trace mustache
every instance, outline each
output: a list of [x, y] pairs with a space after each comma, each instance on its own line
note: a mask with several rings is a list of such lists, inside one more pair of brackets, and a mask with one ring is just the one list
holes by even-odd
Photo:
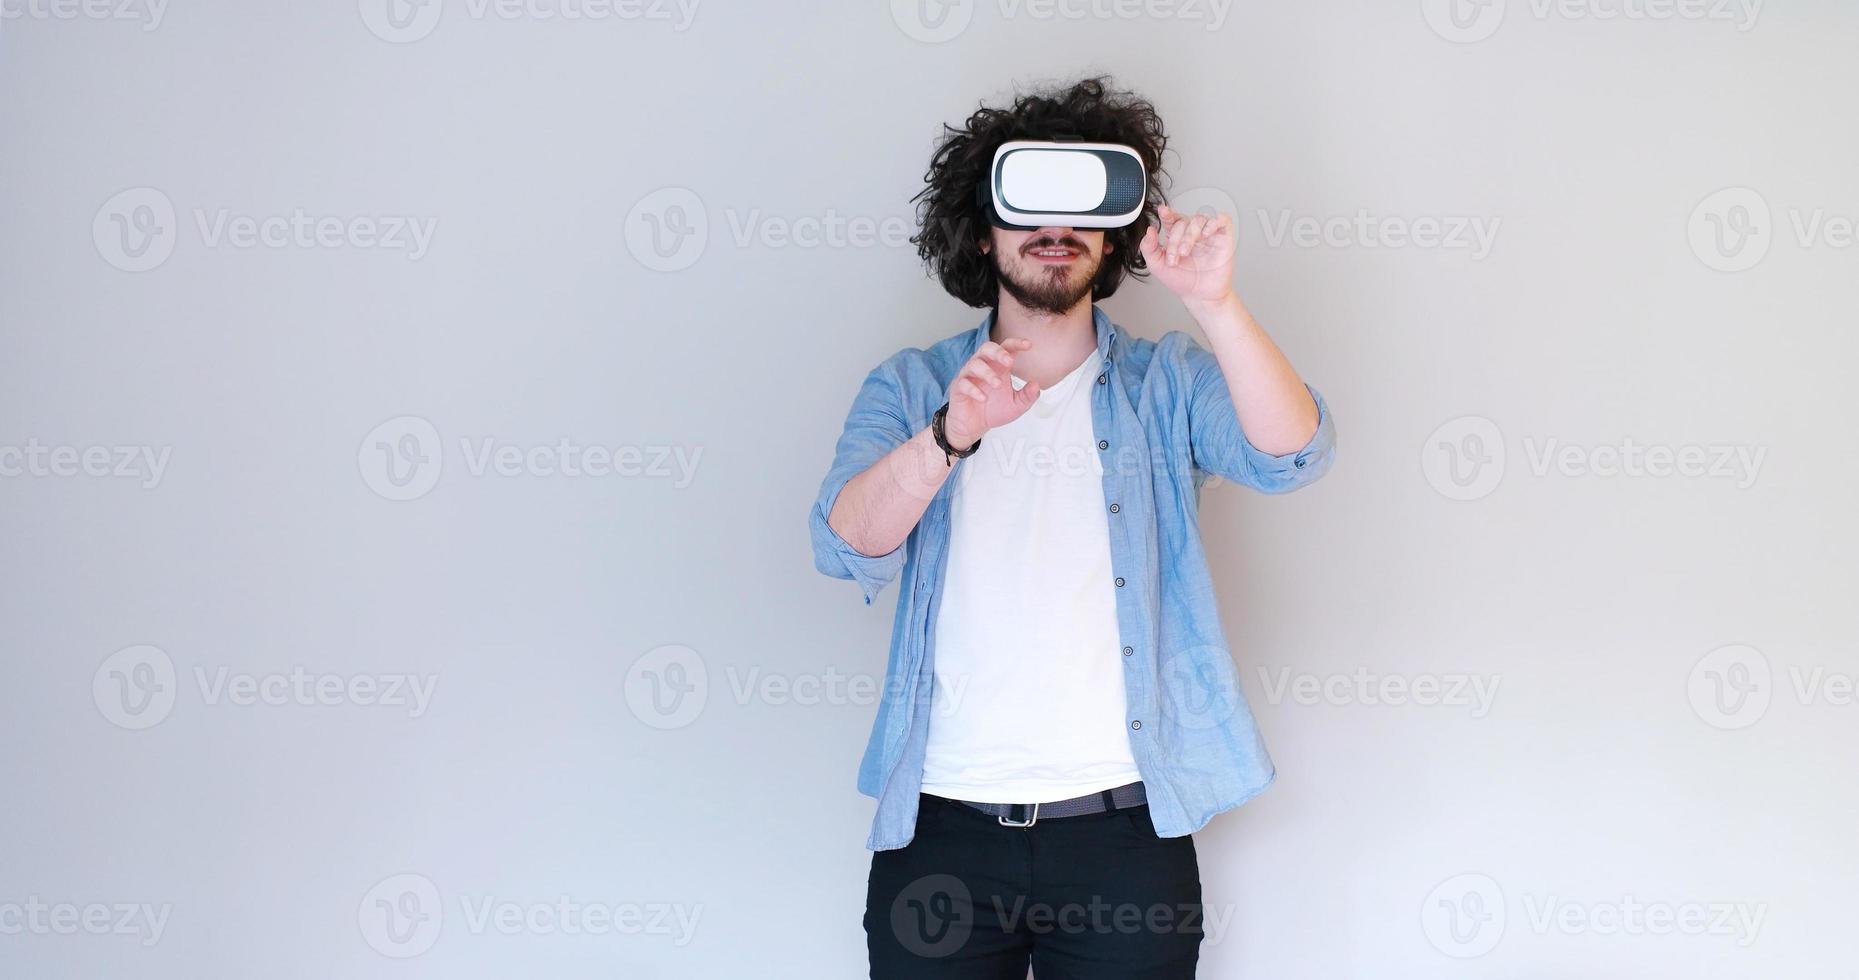
[[1068, 235], [1061, 238], [1054, 238], [1050, 236], [1044, 236], [1038, 239], [1031, 240], [1022, 247], [1023, 253], [1042, 248], [1059, 247], [1071, 248], [1082, 254], [1090, 254], [1089, 249], [1083, 241]]

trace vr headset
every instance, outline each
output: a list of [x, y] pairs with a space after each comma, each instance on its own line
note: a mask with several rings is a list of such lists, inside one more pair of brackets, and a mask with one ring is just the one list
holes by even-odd
[[1046, 226], [1098, 229], [1121, 228], [1134, 222], [1142, 215], [1147, 187], [1146, 169], [1139, 154], [1129, 145], [1063, 141], [1010, 141], [997, 148], [987, 177], [977, 188], [977, 200], [992, 226], [1016, 230], [1032, 230]]

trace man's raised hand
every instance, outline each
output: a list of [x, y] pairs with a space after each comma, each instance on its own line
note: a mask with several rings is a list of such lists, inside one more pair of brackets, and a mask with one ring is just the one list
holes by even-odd
[[948, 396], [949, 408], [944, 419], [944, 432], [951, 446], [962, 451], [980, 439], [989, 429], [1014, 421], [1034, 404], [1040, 394], [1040, 386], [1031, 380], [1018, 390], [1013, 388], [1011, 373], [1015, 356], [1030, 349], [1032, 341], [1022, 338], [1010, 338], [1000, 343], [987, 341], [961, 369], [949, 387]]

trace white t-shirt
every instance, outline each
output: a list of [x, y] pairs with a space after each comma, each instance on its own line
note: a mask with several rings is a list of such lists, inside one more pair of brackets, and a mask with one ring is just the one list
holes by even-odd
[[1102, 480], [1104, 469], [1092, 422], [1093, 388], [1102, 358], [1095, 349], [1078, 368], [1052, 386], [1018, 420], [986, 432], [976, 453], [958, 465], [953, 492], [948, 560], [935, 630], [933, 699], [922, 792], [983, 802], [1051, 802], [1111, 788], [1140, 778], [1129, 744], [1125, 684]]

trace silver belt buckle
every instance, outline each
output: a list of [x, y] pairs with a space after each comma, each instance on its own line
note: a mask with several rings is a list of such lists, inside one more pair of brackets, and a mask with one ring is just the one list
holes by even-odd
[[1039, 804], [1035, 803], [1028, 819], [1023, 822], [1010, 821], [1005, 813], [997, 817], [998, 822], [1003, 826], [1018, 828], [1032, 827], [1037, 820]]

